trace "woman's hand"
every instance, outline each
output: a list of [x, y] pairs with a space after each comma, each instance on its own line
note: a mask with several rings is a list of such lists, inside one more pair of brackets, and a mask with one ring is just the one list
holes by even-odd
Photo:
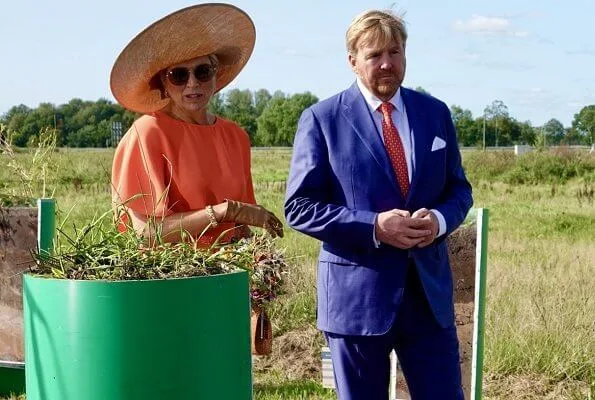
[[259, 205], [244, 203], [232, 200], [226, 200], [227, 204], [227, 210], [221, 222], [233, 222], [263, 228], [269, 232], [274, 237], [278, 236], [283, 238], [283, 226], [280, 220], [271, 212]]

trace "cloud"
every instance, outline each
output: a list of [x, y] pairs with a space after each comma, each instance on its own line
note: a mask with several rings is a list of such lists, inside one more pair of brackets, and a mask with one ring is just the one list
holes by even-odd
[[282, 56], [283, 55], [291, 56], [295, 56], [299, 55], [298, 51], [296, 49], [286, 48], [281, 51]]
[[522, 64], [518, 62], [506, 62], [499, 60], [489, 60], [484, 58], [478, 54], [464, 54], [456, 58], [458, 62], [463, 62], [476, 67], [485, 68], [491, 70], [513, 71], [520, 72], [524, 72], [529, 70], [533, 70], [537, 67], [534, 65], [526, 64]]
[[529, 35], [529, 33], [525, 31], [515, 29], [509, 18], [497, 17], [491, 17], [479, 15], [474, 15], [466, 21], [458, 20], [453, 23], [453, 28], [454, 30], [475, 35], [498, 35], [520, 37], [525, 37]]
[[480, 58], [481, 57], [479, 53], [473, 52], [466, 52], [464, 53], [459, 55], [455, 58], [459, 61], [478, 61]]
[[576, 50], [567, 50], [565, 53], [568, 55], [589, 56], [595, 56], [595, 49], [578, 49]]

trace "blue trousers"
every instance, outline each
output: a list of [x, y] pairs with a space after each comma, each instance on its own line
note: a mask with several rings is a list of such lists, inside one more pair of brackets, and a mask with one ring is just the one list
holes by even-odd
[[331, 352], [337, 392], [339, 400], [387, 400], [389, 392], [390, 352], [395, 349], [406, 380], [412, 400], [464, 400], [461, 382], [461, 374], [459, 360], [459, 346], [454, 321], [451, 327], [443, 329], [437, 323], [429, 306], [415, 266], [410, 265], [402, 301], [398, 308], [396, 321], [386, 334], [377, 336], [350, 336], [324, 332], [328, 344]]

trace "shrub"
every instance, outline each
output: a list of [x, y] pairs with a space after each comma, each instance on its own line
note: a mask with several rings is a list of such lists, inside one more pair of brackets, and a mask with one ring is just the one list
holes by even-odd
[[490, 182], [500, 181], [514, 185], [523, 184], [555, 183], [560, 184], [574, 178], [583, 178], [590, 181], [595, 175], [595, 155], [567, 148], [558, 148], [551, 151], [536, 151], [517, 156], [510, 152], [499, 151], [495, 152], [473, 152], [464, 154], [464, 167], [471, 182], [476, 183], [482, 180]]

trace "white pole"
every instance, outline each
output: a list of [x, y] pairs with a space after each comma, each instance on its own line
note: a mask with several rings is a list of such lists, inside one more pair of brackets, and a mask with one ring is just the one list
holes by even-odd
[[486, 118], [485, 111], [484, 109], [483, 122], [483, 149], [485, 152], [486, 148]]
[[397, 378], [397, 359], [395, 351], [393, 350], [390, 355], [390, 382], [389, 400], [397, 400], [396, 394]]

